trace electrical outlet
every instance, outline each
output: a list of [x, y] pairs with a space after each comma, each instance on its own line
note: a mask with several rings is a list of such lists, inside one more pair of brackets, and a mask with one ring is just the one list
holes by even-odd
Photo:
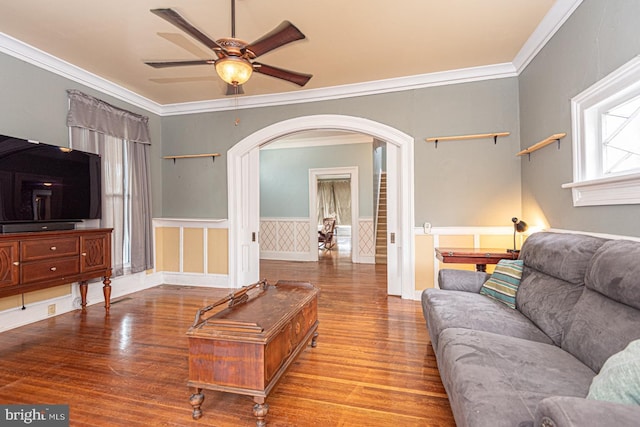
[[48, 306], [48, 315], [55, 315], [56, 311], [56, 306], [55, 304], [51, 304], [49, 305]]

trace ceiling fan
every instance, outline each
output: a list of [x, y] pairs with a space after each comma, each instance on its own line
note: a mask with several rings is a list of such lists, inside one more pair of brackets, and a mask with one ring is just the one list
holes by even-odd
[[266, 53], [291, 42], [305, 38], [304, 34], [290, 22], [285, 20], [273, 30], [252, 43], [248, 43], [235, 37], [235, 1], [231, 0], [232, 26], [232, 37], [213, 40], [190, 23], [176, 11], [170, 8], [152, 9], [151, 12], [164, 19], [185, 32], [203, 44], [214, 52], [217, 58], [211, 59], [176, 61], [146, 61], [145, 63], [155, 68], [160, 68], [199, 65], [214, 65], [217, 73], [228, 85], [227, 95], [243, 93], [241, 85], [248, 81], [254, 71], [255, 72], [287, 81], [303, 87], [313, 76], [267, 65], [253, 60]]

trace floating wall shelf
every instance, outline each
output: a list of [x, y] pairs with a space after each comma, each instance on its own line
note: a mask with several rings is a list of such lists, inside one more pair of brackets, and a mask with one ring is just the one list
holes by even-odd
[[220, 153], [207, 153], [205, 154], [180, 155], [166, 156], [162, 157], [165, 159], [172, 159], [175, 164], [176, 159], [194, 158], [211, 157], [214, 162], [216, 157], [220, 156]]
[[497, 138], [506, 136], [510, 135], [510, 132], [495, 132], [497, 133], [474, 134], [454, 136], [432, 137], [426, 138], [426, 142], [434, 142], [436, 149], [438, 142], [456, 140], [482, 139], [487, 138], [493, 138], [495, 143], [497, 143]]
[[522, 156], [526, 154], [530, 156], [531, 153], [540, 149], [554, 142], [558, 142], [558, 146], [560, 143], [560, 139], [566, 136], [566, 133], [558, 133], [552, 135], [545, 139], [517, 153], [517, 156]]

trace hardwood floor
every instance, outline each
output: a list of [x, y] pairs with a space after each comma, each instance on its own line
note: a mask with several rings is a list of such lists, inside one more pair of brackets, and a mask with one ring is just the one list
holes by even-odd
[[[202, 419], [192, 420], [189, 399], [186, 331], [193, 321], [196, 310], [227, 294], [227, 290], [163, 285], [113, 301], [110, 316], [106, 317], [100, 304], [89, 307], [85, 314], [75, 311], [0, 334], [0, 404], [70, 404], [70, 426], [255, 426], [251, 397], [206, 391]], [[419, 302], [386, 296], [385, 265], [353, 265], [347, 253], [334, 250], [321, 255], [320, 263], [265, 261], [261, 262], [261, 275], [273, 283], [280, 279], [309, 280], [320, 288], [318, 347], [307, 348], [285, 374], [266, 401], [270, 406], [267, 422], [271, 426], [455, 426], [448, 401], [440, 380]]]

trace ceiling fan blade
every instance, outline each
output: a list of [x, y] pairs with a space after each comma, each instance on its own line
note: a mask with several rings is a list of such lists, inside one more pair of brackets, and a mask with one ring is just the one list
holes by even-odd
[[253, 67], [254, 71], [259, 73], [284, 80], [294, 83], [300, 86], [303, 86], [311, 79], [312, 75], [310, 74], [299, 73], [263, 64], [257, 62], [253, 62]]
[[305, 35], [289, 21], [283, 21], [279, 26], [259, 39], [249, 45], [244, 49], [251, 52], [256, 57], [291, 42], [305, 38]]
[[155, 61], [145, 62], [145, 64], [155, 68], [164, 68], [180, 66], [206, 65], [213, 65], [216, 60], [212, 59], [208, 60], [197, 60], [175, 61]]
[[190, 23], [176, 11], [170, 8], [164, 8], [160, 9], [151, 9], [150, 11], [160, 17], [177, 27], [181, 29], [211, 49], [217, 52], [224, 51], [223, 47], [213, 40], [210, 37], [203, 33]]
[[245, 93], [242, 85], [237, 85], [235, 86], [227, 83], [227, 87], [225, 95], [227, 96], [240, 95], [241, 95]]

